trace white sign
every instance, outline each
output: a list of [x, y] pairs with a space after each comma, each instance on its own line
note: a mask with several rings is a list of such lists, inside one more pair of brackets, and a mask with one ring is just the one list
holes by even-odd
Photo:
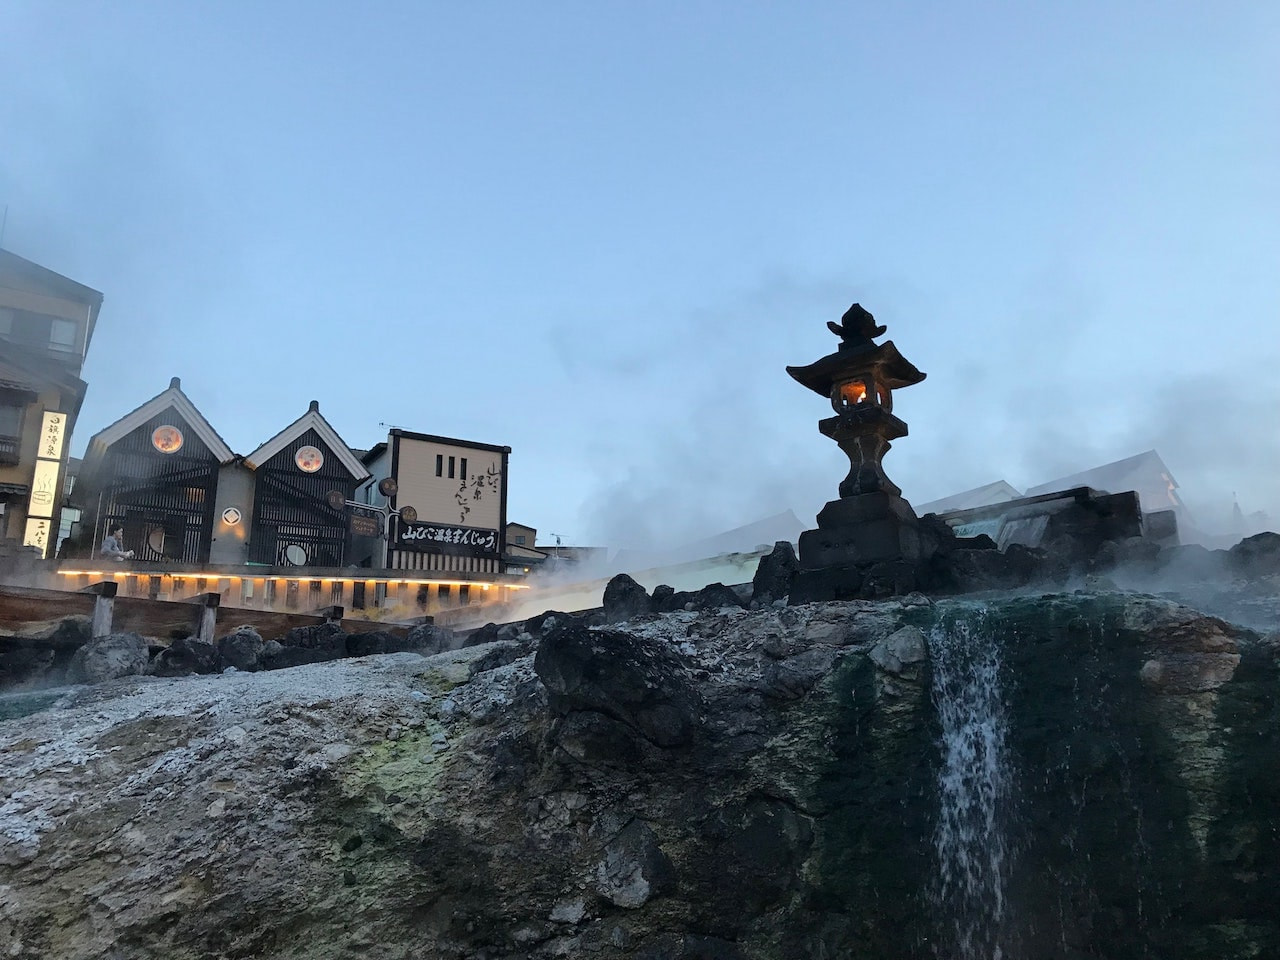
[[65, 437], [66, 417], [65, 413], [54, 411], [46, 411], [43, 415], [42, 425], [37, 457], [42, 459], [61, 461]]
[[35, 547], [41, 551], [42, 555], [46, 553], [50, 542], [51, 534], [51, 521], [47, 519], [34, 518], [27, 519], [23, 546]]
[[224, 523], [232, 526], [237, 525], [241, 522], [242, 514], [238, 508], [232, 507], [227, 507], [222, 513], [222, 519]]
[[57, 485], [60, 463], [56, 461], [44, 460], [37, 460], [32, 482], [28, 511], [29, 517], [52, 517], [61, 500], [58, 494]]

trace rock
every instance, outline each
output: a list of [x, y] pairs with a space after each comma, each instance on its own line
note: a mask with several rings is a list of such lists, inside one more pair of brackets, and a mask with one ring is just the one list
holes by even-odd
[[390, 652], [394, 652], [397, 647], [403, 645], [403, 641], [395, 634], [389, 631], [373, 631], [369, 632], [348, 635], [346, 641], [346, 652], [349, 657], [360, 657], [383, 654]]
[[876, 666], [890, 674], [901, 675], [910, 667], [923, 662], [927, 656], [926, 641], [922, 632], [914, 626], [904, 626], [872, 647], [869, 656]]
[[799, 565], [794, 546], [788, 541], [777, 541], [770, 553], [761, 559], [752, 581], [752, 599], [760, 605], [766, 605], [789, 596]]
[[1263, 532], [1242, 540], [1227, 551], [1227, 562], [1230, 567], [1245, 577], [1254, 578], [1280, 574], [1280, 534], [1272, 532]]
[[552, 715], [562, 717], [585, 710], [617, 720], [650, 742], [664, 748], [682, 746], [691, 740], [698, 726], [699, 699], [687, 677], [687, 668], [676, 653], [652, 642], [615, 630], [592, 630], [572, 624], [556, 630], [542, 640], [534, 660], [534, 670], [546, 688]]
[[146, 639], [134, 633], [119, 633], [91, 640], [75, 652], [69, 665], [67, 678], [69, 682], [94, 684], [123, 677], [143, 675], [150, 659]]
[[428, 656], [450, 650], [458, 649], [463, 642], [452, 630], [431, 624], [423, 624], [414, 627], [409, 631], [404, 643], [403, 650]]
[[[1168, 598], [1132, 593], [1031, 593], [982, 600], [908, 598], [643, 617], [624, 627], [591, 630], [589, 617], [548, 616], [514, 638], [423, 657], [387, 656], [173, 683], [134, 678], [56, 692], [57, 701], [0, 721], [0, 956], [36, 958], [259, 957], [265, 960], [340, 960], [355, 956], [551, 960], [817, 960], [963, 956], [1116, 960], [1274, 957], [1280, 933], [1274, 900], [1280, 885], [1279, 635], [1259, 635]], [[1005, 891], [999, 925], [966, 927], [953, 899], [935, 897], [943, 854]], [[940, 854], [937, 826], [958, 810], [966, 818], [950, 836]], [[1008, 851], [993, 879], [991, 852]]]
[[674, 608], [669, 605], [672, 598], [676, 592], [672, 586], [665, 584], [660, 584], [654, 588], [651, 599], [653, 610], [660, 612], [668, 612]]
[[76, 650], [91, 640], [91, 621], [87, 616], [71, 616], [48, 622], [31, 624], [0, 642], [0, 690], [27, 688], [55, 685], [65, 682], [67, 669]]
[[319, 624], [290, 629], [280, 640], [283, 647], [309, 651], [310, 659], [304, 662], [320, 662], [347, 657], [346, 635], [340, 624], [328, 622]]
[[471, 631], [463, 638], [462, 646], [467, 647], [490, 643], [499, 639], [500, 628], [496, 623], [490, 622], [481, 627]]
[[260, 660], [263, 653], [264, 640], [252, 626], [241, 626], [216, 641], [219, 669], [233, 667], [239, 671], [254, 671], [264, 668]]
[[643, 587], [627, 574], [618, 574], [611, 579], [604, 589], [602, 603], [607, 622], [619, 622], [650, 613], [652, 609], [651, 599]]
[[175, 640], [152, 659], [148, 671], [152, 675], [160, 677], [177, 677], [195, 674], [213, 674], [218, 672], [218, 650], [215, 645], [192, 637]]
[[648, 825], [638, 819], [630, 821], [607, 845], [595, 871], [595, 887], [598, 894], [615, 906], [630, 909], [640, 908], [654, 896], [669, 889], [674, 878], [674, 871], [670, 861], [659, 847], [656, 836]]

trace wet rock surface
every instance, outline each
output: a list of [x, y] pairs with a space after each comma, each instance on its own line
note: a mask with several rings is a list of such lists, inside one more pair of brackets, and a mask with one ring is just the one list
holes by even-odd
[[[150, 958], [600, 958], [797, 960], [933, 958], [943, 919], [929, 892], [937, 869], [939, 721], [932, 685], [934, 632], [974, 604], [913, 597], [745, 610], [731, 604], [594, 625], [591, 617], [550, 615], [525, 622], [492, 642], [431, 654], [401, 653], [307, 664], [288, 670], [184, 677], [126, 677], [63, 692], [46, 709], [0, 727], [0, 957], [123, 960]], [[1150, 594], [1066, 593], [987, 600], [983, 623], [999, 646], [1017, 816], [1009, 820], [1008, 900], [999, 934], [1007, 958], [1246, 958], [1280, 954], [1274, 894], [1280, 879], [1280, 649], [1272, 638]], [[333, 636], [317, 634], [302, 650], [325, 651]]]

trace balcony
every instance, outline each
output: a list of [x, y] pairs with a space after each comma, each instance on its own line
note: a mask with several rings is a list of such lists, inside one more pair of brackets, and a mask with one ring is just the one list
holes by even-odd
[[0, 435], [0, 465], [14, 465], [19, 462], [21, 441], [20, 437]]

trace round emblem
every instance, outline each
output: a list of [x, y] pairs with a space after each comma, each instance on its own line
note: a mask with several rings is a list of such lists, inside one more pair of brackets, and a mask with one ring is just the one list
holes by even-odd
[[407, 505], [399, 509], [399, 515], [402, 521], [411, 524], [417, 522], [418, 514], [414, 507]]
[[302, 566], [306, 565], [308, 558], [307, 552], [301, 545], [295, 544], [289, 544], [284, 551], [284, 555], [288, 564], [296, 566]]
[[156, 450], [164, 454], [174, 454], [182, 447], [184, 440], [182, 432], [176, 427], [171, 425], [161, 425], [154, 430], [151, 438], [153, 446]]
[[299, 469], [307, 473], [315, 473], [323, 466], [324, 457], [321, 451], [314, 446], [309, 445], [299, 448], [295, 455], [295, 462]]
[[242, 514], [240, 510], [234, 507], [228, 507], [223, 511], [222, 516], [223, 522], [229, 525], [237, 525], [241, 522]]

